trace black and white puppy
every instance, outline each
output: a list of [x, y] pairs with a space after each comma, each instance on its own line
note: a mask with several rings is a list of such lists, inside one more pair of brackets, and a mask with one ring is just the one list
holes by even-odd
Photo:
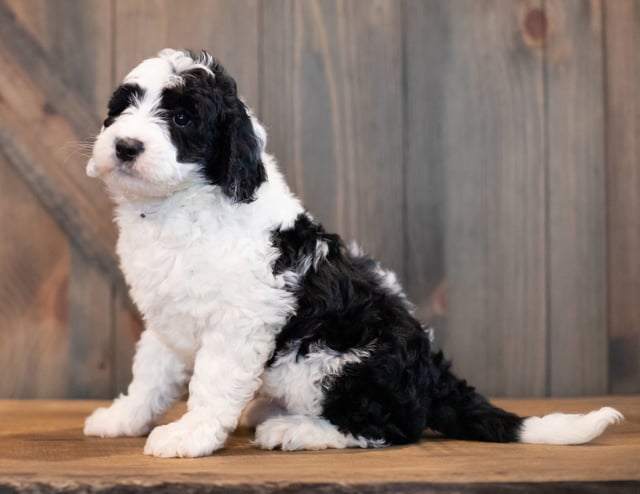
[[[428, 427], [454, 438], [499, 442], [584, 443], [623, 418], [615, 409], [605, 408], [586, 414], [522, 418], [497, 408], [452, 373], [449, 363], [431, 349], [430, 334], [412, 315], [412, 307], [392, 273], [324, 229], [306, 211], [287, 186], [272, 157], [265, 153], [266, 132], [237, 95], [236, 83], [210, 54], [165, 50], [131, 70], [114, 94], [87, 168], [88, 175], [102, 178], [115, 202], [120, 234], [117, 249], [130, 291], [146, 323], [133, 363], [133, 379], [127, 391], [108, 408], [97, 409], [86, 421], [84, 434], [105, 437], [148, 434], [144, 453], [164, 457], [195, 457], [209, 454], [222, 447], [252, 399], [257, 397], [245, 414], [247, 423], [257, 427], [255, 441], [260, 447], [286, 450], [381, 446], [417, 442]], [[188, 389], [188, 411], [176, 422], [153, 428], [154, 421]]]

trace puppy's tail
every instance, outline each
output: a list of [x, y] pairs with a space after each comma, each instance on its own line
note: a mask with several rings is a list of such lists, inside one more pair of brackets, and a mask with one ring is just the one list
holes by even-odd
[[463, 380], [459, 379], [450, 372], [450, 363], [444, 360], [441, 353], [434, 355], [437, 376], [434, 386], [433, 399], [427, 421], [427, 426], [442, 433], [446, 436], [459, 439], [495, 442], [511, 442], [557, 444], [581, 444], [586, 443], [601, 435], [609, 425], [620, 423], [623, 419], [622, 414], [613, 408], [605, 407], [587, 414], [566, 414], [556, 413], [539, 417], [521, 417], [496, 407]]

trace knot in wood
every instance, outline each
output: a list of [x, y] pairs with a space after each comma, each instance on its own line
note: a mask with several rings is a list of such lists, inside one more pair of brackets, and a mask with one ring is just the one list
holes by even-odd
[[540, 8], [532, 8], [527, 11], [525, 15], [524, 24], [525, 35], [534, 43], [537, 44], [542, 43], [546, 38], [548, 31], [548, 19], [545, 10]]

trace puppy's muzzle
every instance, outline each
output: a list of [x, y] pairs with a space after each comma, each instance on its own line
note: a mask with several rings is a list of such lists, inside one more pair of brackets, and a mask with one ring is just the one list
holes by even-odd
[[118, 138], [115, 143], [115, 152], [118, 159], [123, 163], [130, 165], [144, 150], [144, 144], [140, 140], [133, 138]]

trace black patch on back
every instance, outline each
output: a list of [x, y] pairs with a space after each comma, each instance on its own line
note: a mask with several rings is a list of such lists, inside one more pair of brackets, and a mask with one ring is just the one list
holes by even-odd
[[290, 270], [295, 270], [305, 257], [314, 255], [318, 241], [325, 242], [329, 248], [326, 258], [308, 271], [295, 290], [299, 308], [296, 315], [291, 318], [278, 336], [276, 352], [286, 350], [288, 343], [302, 340], [304, 349], [308, 348], [308, 343], [322, 341], [337, 352], [365, 346], [390, 331], [392, 326], [399, 321], [407, 322], [414, 329], [423, 334], [422, 327], [405, 309], [401, 299], [383, 288], [380, 283], [380, 275], [374, 271], [378, 263], [366, 256], [355, 256], [349, 253], [338, 235], [326, 233], [322, 226], [313, 222], [306, 214], [300, 214], [291, 229], [279, 229], [272, 234], [272, 243], [282, 252], [272, 267], [275, 274]]
[[329, 248], [326, 258], [310, 269], [296, 285], [290, 288], [296, 295], [298, 308], [277, 336], [275, 355], [267, 365], [272, 365], [279, 357], [299, 345], [298, 359], [303, 359], [311, 347], [324, 346], [339, 352], [370, 347], [372, 354], [360, 363], [345, 364], [342, 374], [327, 384], [323, 405], [322, 415], [339, 428], [341, 432], [398, 444], [418, 441], [426, 427], [432, 427], [454, 437], [494, 441], [515, 441], [522, 419], [494, 407], [471, 387], [450, 372], [450, 364], [440, 355], [432, 352], [428, 335], [409, 311], [402, 297], [385, 288], [375, 260], [348, 252], [340, 238], [325, 232], [321, 225], [313, 223], [307, 215], [301, 214], [290, 229], [277, 229], [272, 236], [273, 245], [281, 251], [273, 266], [274, 275], [296, 269], [315, 253], [317, 241], [326, 242]]
[[429, 361], [429, 341], [421, 326], [407, 311], [400, 297], [391, 293], [380, 284], [380, 276], [375, 270], [377, 263], [367, 256], [355, 256], [349, 253], [338, 236], [325, 233], [322, 227], [310, 221], [306, 215], [300, 215], [291, 229], [274, 231], [274, 244], [282, 251], [274, 266], [274, 273], [296, 268], [304, 257], [315, 252], [317, 240], [327, 242], [329, 250], [325, 260], [318, 263], [317, 269], [310, 269], [295, 290], [298, 308], [277, 337], [275, 359], [296, 344], [300, 344], [298, 358], [304, 358], [312, 344], [324, 345], [341, 353], [369, 346], [374, 349], [372, 355], [361, 363], [346, 365], [341, 376], [332, 383], [324, 402], [323, 415], [343, 431], [375, 439], [383, 439], [396, 443], [416, 441], [425, 427], [426, 402], [428, 382], [422, 369]]
[[[255, 191], [267, 178], [261, 158], [261, 145], [256, 136], [245, 105], [238, 97], [236, 83], [215, 60], [211, 66], [214, 77], [202, 69], [198, 68], [181, 73], [184, 84], [173, 88], [163, 90], [161, 107], [167, 119], [172, 140], [178, 151], [178, 161], [203, 163], [203, 173], [210, 183], [220, 186], [224, 193], [236, 202], [250, 202], [255, 199]], [[172, 120], [174, 115], [183, 111], [192, 119], [189, 125], [181, 127], [175, 125]]]
[[339, 250], [343, 247], [339, 236], [334, 234], [327, 234], [321, 225], [313, 223], [311, 219], [305, 214], [300, 214], [296, 219], [293, 228], [289, 229], [279, 229], [272, 234], [272, 241], [275, 247], [280, 250], [280, 255], [276, 260], [273, 267], [274, 274], [280, 274], [287, 270], [295, 270], [297, 264], [305, 257], [314, 255], [317, 243], [320, 241], [326, 242], [329, 248], [329, 252], [328, 257], [333, 258], [339, 254]]
[[142, 99], [146, 91], [137, 84], [128, 84], [130, 83], [119, 86], [113, 93], [108, 104], [108, 116], [102, 124], [106, 128], [114, 122], [116, 117], [120, 115], [124, 110], [133, 104], [136, 99]]

